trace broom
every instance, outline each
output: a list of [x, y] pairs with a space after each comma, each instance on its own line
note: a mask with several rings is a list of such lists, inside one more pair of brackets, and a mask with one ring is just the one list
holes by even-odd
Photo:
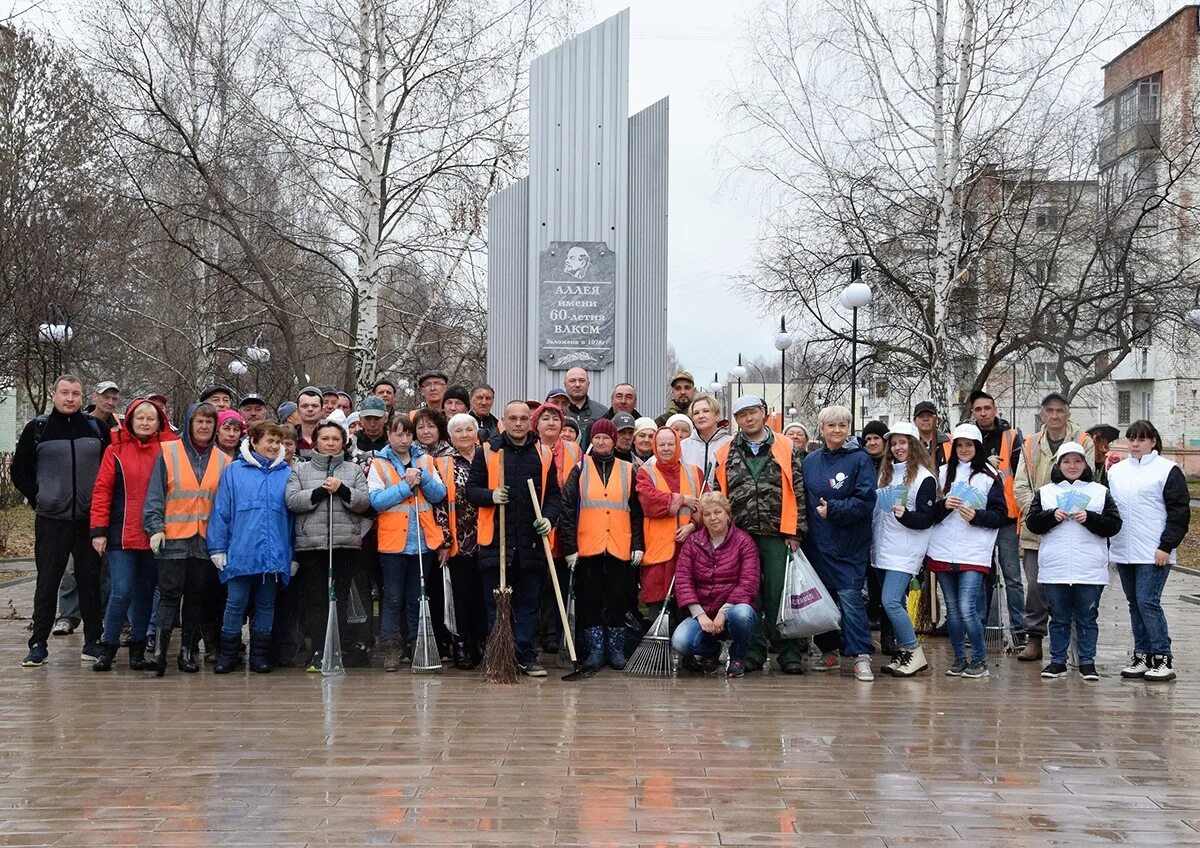
[[320, 671], [323, 676], [345, 675], [341, 649], [336, 598], [334, 587], [333, 556], [332, 538], [333, 534], [333, 503], [331, 495], [328, 499], [328, 585], [329, 607]]
[[[596, 671], [592, 669], [583, 669], [578, 661], [573, 636], [573, 622], [567, 612], [564, 602], [555, 566], [551, 545], [548, 536], [542, 536], [542, 540], [544, 553], [550, 573], [551, 582], [564, 629], [564, 641], [573, 670], [562, 678], [565, 680], [572, 681], [591, 677]], [[534, 511], [538, 520], [543, 518], [533, 479], [528, 479], [527, 483]]]
[[[519, 682], [516, 667], [516, 653], [512, 625], [512, 590], [507, 586], [506, 575], [507, 550], [506, 539], [506, 516], [505, 503], [500, 503], [498, 508], [500, 571], [498, 588], [494, 590], [495, 600], [494, 622], [485, 644], [485, 651], [482, 667], [484, 680], [490, 683], [503, 684], [514, 684]], [[499, 450], [499, 488], [504, 488], [504, 457]]]
[[412, 520], [418, 532], [418, 560], [420, 576], [420, 594], [419, 617], [411, 667], [412, 672], [441, 671], [442, 665], [430, 615], [429, 601], [426, 590], [423, 562], [422, 545], [419, 536], [418, 512], [415, 503], [412, 508]]
[[[564, 629], [574, 633], [575, 621], [574, 568], [569, 568], [568, 585], [565, 599], [566, 605], [566, 622]], [[568, 651], [566, 643], [563, 639], [558, 656], [558, 664], [560, 668], [575, 668], [576, 664]]]
[[670, 677], [672, 673], [671, 662], [669, 607], [673, 591], [674, 579], [673, 574], [660, 612], [630, 658], [624, 669], [625, 673], [634, 675], [656, 677]]

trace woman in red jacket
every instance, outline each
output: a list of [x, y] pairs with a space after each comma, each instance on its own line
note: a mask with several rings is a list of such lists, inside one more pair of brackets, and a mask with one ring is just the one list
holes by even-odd
[[92, 497], [90, 523], [93, 547], [102, 556], [107, 553], [111, 586], [99, 656], [92, 668], [97, 672], [111, 669], [119, 644], [121, 630], [128, 615], [135, 640], [130, 643], [130, 669], [148, 670], [154, 666], [145, 660], [145, 641], [157, 576], [157, 568], [148, 537], [142, 529], [143, 504], [155, 463], [161, 453], [160, 442], [178, 438], [167, 428], [165, 411], [151, 401], [139, 397], [129, 405], [121, 428], [113, 431], [112, 443], [103, 455]]
[[759, 617], [752, 604], [759, 590], [760, 564], [756, 546], [751, 536], [733, 524], [730, 502], [722, 493], [703, 494], [699, 500], [703, 527], [684, 541], [678, 560], [675, 579], [677, 602], [681, 610], [687, 610], [691, 617], [679, 624], [672, 637], [672, 646], [692, 667], [698, 657], [700, 670], [711, 673], [717, 670], [720, 639], [731, 639], [727, 677], [735, 678], [744, 676], [744, 660], [759, 625]]

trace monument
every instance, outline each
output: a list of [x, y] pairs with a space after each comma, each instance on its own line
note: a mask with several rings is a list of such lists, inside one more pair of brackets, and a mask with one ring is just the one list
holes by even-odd
[[541, 398], [549, 387], [562, 384], [565, 370], [579, 366], [591, 372], [591, 397], [606, 401], [614, 385], [630, 381], [644, 394], [646, 408], [657, 407], [657, 394], [666, 392], [668, 144], [668, 102], [666, 97], [630, 118], [628, 114], [629, 13], [627, 9], [533, 61], [530, 74], [530, 174], [489, 198], [488, 291], [488, 377], [501, 403], [512, 398]]

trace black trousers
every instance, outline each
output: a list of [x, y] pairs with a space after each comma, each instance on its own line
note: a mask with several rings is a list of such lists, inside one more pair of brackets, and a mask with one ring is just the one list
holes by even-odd
[[[313, 650], [323, 652], [327, 625], [329, 598], [328, 589], [329, 551], [318, 550], [297, 552], [297, 560], [300, 566], [297, 578], [304, 574], [303, 585], [304, 629]], [[337, 624], [340, 637], [347, 637], [347, 613], [349, 605], [350, 587], [358, 563], [359, 553], [357, 549], [339, 548], [333, 550], [333, 580], [337, 611]]]
[[101, 561], [91, 544], [89, 519], [60, 520], [35, 516], [35, 562], [37, 571], [33, 615], [33, 630], [28, 642], [29, 646], [46, 643], [50, 635], [57, 610], [59, 588], [69, 559], [73, 559], [85, 640], [94, 643], [101, 641], [103, 626], [103, 601], [101, 591]]
[[348, 624], [346, 634], [351, 641], [367, 648], [373, 647], [375, 636], [379, 631], [372, 591], [373, 587], [378, 588], [378, 596], [382, 599], [382, 581], [377, 544], [377, 529], [373, 527], [364, 538], [361, 550], [356, 552], [356, 560], [352, 578], [353, 584], [367, 616], [366, 621], [358, 624]]
[[321, 551], [320, 575], [315, 575], [301, 567], [285, 587], [281, 582], [277, 589], [272, 622], [270, 649], [270, 660], [273, 666], [290, 667], [295, 665], [297, 655], [300, 649], [301, 633], [301, 621], [304, 614], [304, 603], [307, 593], [306, 584], [315, 578], [323, 588], [326, 584], [326, 570], [325, 553]]
[[[169, 630], [179, 625], [185, 640], [198, 631], [209, 634], [214, 640], [220, 629], [224, 606], [224, 593], [217, 569], [208, 558], [157, 559], [159, 600], [156, 627]], [[216, 645], [205, 645], [209, 651], [215, 650]]]
[[487, 605], [485, 601], [483, 585], [475, 554], [460, 554], [450, 559], [448, 565], [450, 572], [459, 642], [468, 648], [476, 647], [482, 648], [486, 641], [488, 633]]
[[575, 570], [576, 625], [578, 631], [593, 627], [624, 628], [626, 615], [632, 608], [633, 599], [630, 592], [630, 572], [634, 570], [628, 560], [618, 560], [607, 553], [597, 556], [578, 559]]

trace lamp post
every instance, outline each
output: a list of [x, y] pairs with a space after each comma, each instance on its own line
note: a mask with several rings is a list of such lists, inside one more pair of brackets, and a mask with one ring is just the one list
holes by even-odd
[[721, 394], [723, 386], [719, 379], [719, 372], [714, 372], [713, 380], [710, 384], [709, 388], [714, 396], [717, 396]]
[[781, 390], [781, 395], [779, 408], [781, 419], [786, 405], [786, 353], [793, 343], [793, 339], [786, 329], [785, 318], [781, 317], [780, 326], [780, 332], [775, 336], [774, 344], [781, 354], [781, 374], [780, 378]]
[[255, 365], [255, 389], [256, 393], [260, 393], [260, 373], [263, 366], [270, 362], [271, 356], [269, 349], [260, 346], [256, 343], [246, 349], [246, 358]]
[[38, 340], [50, 345], [53, 351], [55, 378], [61, 375], [63, 368], [63, 347], [73, 339], [74, 329], [68, 324], [45, 323], [38, 326]]
[[852, 348], [851, 388], [850, 405], [852, 420], [850, 430], [854, 431], [854, 420], [857, 415], [856, 404], [857, 374], [857, 315], [858, 309], [870, 304], [873, 294], [869, 286], [861, 281], [861, 262], [857, 257], [852, 261], [851, 272], [851, 281], [839, 295], [839, 300], [842, 306], [852, 310], [852, 330], [851, 334]]
[[738, 363], [731, 371], [732, 376], [737, 380], [738, 397], [742, 397], [742, 381], [747, 374], [747, 370], [742, 363], [742, 354], [738, 353]]

